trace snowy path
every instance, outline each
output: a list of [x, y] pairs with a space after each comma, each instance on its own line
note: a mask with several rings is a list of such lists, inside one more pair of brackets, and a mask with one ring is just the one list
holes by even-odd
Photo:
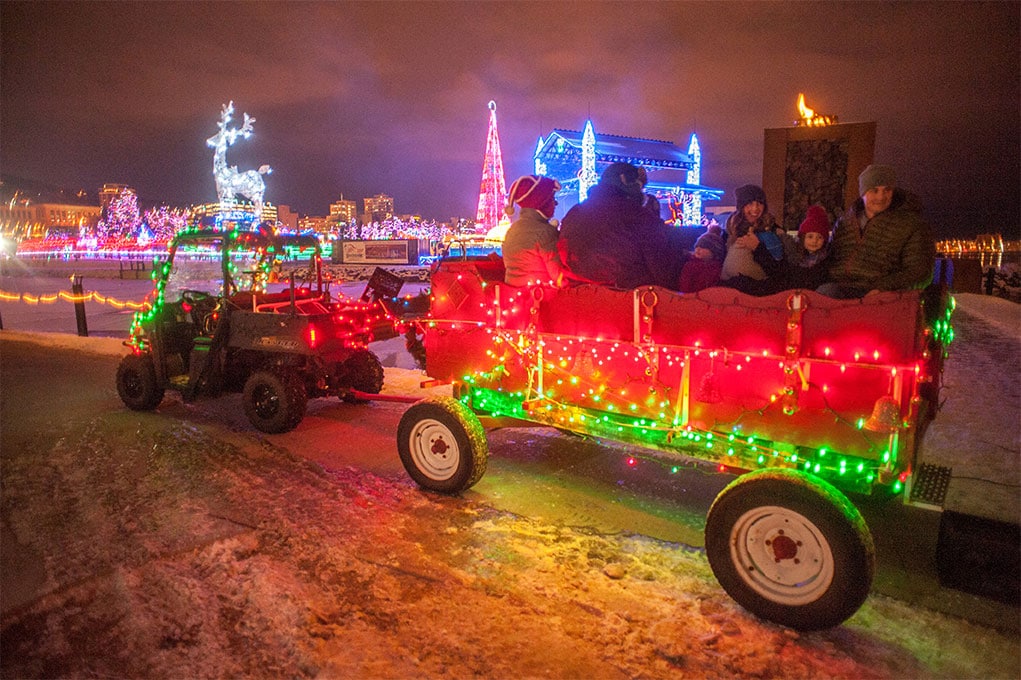
[[941, 411], [926, 433], [921, 449], [921, 461], [949, 467], [953, 470], [945, 504], [945, 509], [1017, 524], [1021, 523], [1021, 366], [1021, 306], [999, 298], [970, 294], [956, 295], [958, 307], [952, 320], [956, 333], [945, 368]]
[[[124, 351], [117, 340], [56, 335], [19, 340], [16, 333], [0, 333], [3, 386], [3, 586], [16, 574], [36, 576], [17, 606], [3, 607], [0, 628], [4, 677], [312, 677], [431, 678], [504, 677], [682, 678], [703, 677], [816, 678], [1016, 678], [1019, 670], [1017, 629], [1002, 631], [875, 592], [846, 625], [805, 636], [756, 619], [729, 600], [711, 576], [703, 552], [634, 531], [608, 531], [535, 513], [520, 514], [500, 509], [500, 484], [484, 483], [458, 499], [422, 493], [401, 473], [391, 436], [400, 410], [395, 404], [350, 405], [324, 402], [297, 431], [269, 438], [249, 428], [230, 397], [189, 406], [171, 397], [152, 414], [124, 410], [110, 382], [116, 355]], [[334, 450], [329, 465], [307, 459], [309, 437]], [[61, 343], [78, 351], [38, 352], [39, 344]], [[619, 507], [588, 491], [593, 509]], [[1016, 609], [1001, 607], [1000, 623], [1016, 618]], [[535, 488], [536, 504], [559, 502]], [[964, 597], [970, 618], [983, 603]], [[533, 452], [509, 452], [526, 464]], [[578, 477], [565, 469], [564, 480], [577, 485]], [[61, 389], [74, 373], [75, 389]]]

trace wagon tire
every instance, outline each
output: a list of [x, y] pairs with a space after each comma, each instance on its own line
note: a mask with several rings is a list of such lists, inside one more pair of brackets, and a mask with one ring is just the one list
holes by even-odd
[[130, 354], [123, 358], [118, 367], [116, 378], [116, 385], [119, 396], [128, 408], [138, 411], [147, 411], [155, 409], [163, 399], [165, 390], [158, 385], [152, 357], [147, 354], [140, 355]]
[[734, 600], [758, 617], [801, 631], [819, 630], [839, 625], [858, 610], [868, 596], [875, 570], [875, 550], [872, 537], [860, 513], [841, 492], [823, 480], [789, 470], [759, 470], [735, 480], [716, 497], [706, 520], [705, 541], [708, 560], [719, 583]]
[[245, 383], [242, 399], [245, 413], [252, 425], [260, 431], [271, 434], [283, 433], [294, 429], [301, 421], [304, 415], [308, 398], [304, 385], [298, 375], [289, 371], [279, 370], [275, 371], [261, 370], [252, 373]]
[[438, 397], [420, 401], [411, 406], [401, 418], [398, 428], [398, 451], [403, 465], [411, 478], [422, 488], [444, 494], [457, 494], [473, 486], [484, 475], [488, 461], [488, 447], [484, 429], [475, 414], [461, 402], [449, 397]]
[[[341, 363], [340, 368], [343, 378], [341, 382], [344, 388], [351, 389], [370, 394], [379, 394], [382, 390], [384, 382], [384, 368], [376, 355], [368, 349], [360, 349], [354, 351], [348, 358]], [[363, 403], [367, 400], [357, 398], [345, 390], [341, 392], [341, 398], [345, 401], [352, 403]]]

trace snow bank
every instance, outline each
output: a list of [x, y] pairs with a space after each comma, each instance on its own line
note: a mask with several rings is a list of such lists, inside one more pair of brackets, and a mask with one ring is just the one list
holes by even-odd
[[72, 350], [92, 354], [119, 356], [129, 353], [129, 349], [124, 344], [124, 339], [120, 338], [98, 337], [82, 337], [72, 334], [40, 332], [30, 332], [11, 330], [2, 330], [0, 334], [0, 338], [13, 341], [30, 342], [41, 346]]
[[963, 293], [954, 295], [957, 302], [957, 311], [976, 317], [996, 327], [1011, 336], [1017, 338], [1021, 338], [1021, 305], [1014, 303], [1002, 298], [976, 294]]

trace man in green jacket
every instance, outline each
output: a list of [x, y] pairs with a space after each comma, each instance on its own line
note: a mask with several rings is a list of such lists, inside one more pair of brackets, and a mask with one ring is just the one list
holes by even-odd
[[890, 166], [874, 164], [867, 167], [859, 176], [860, 197], [836, 222], [831, 249], [829, 281], [817, 291], [835, 298], [855, 298], [882, 291], [923, 289], [932, 282], [935, 259], [935, 245], [930, 226], [921, 218], [921, 206], [917, 197], [897, 187], [895, 170]]

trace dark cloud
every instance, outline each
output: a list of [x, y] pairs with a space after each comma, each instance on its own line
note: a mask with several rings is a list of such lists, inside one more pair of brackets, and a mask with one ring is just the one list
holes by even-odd
[[93, 190], [109, 180], [134, 184], [145, 202], [187, 203], [211, 200], [215, 193], [205, 139], [213, 133], [220, 106], [230, 99], [257, 119], [254, 136], [231, 149], [229, 160], [243, 168], [270, 163], [267, 199], [313, 214], [324, 214], [332, 200], [391, 192], [399, 210], [441, 218], [475, 212], [490, 99], [496, 99], [507, 179], [529, 171], [536, 138], [554, 127], [581, 128], [590, 116], [598, 131], [685, 142], [697, 130], [705, 156], [703, 182], [726, 189], [761, 180], [763, 129], [792, 125], [799, 91], [818, 112], [838, 115], [842, 122], [877, 121], [876, 159], [896, 165], [906, 185], [920, 193], [941, 233], [1018, 232], [1021, 141], [1018, 3], [899, 3], [494, 2], [24, 3], [6, 1], [0, 7], [0, 169], [9, 174]]

